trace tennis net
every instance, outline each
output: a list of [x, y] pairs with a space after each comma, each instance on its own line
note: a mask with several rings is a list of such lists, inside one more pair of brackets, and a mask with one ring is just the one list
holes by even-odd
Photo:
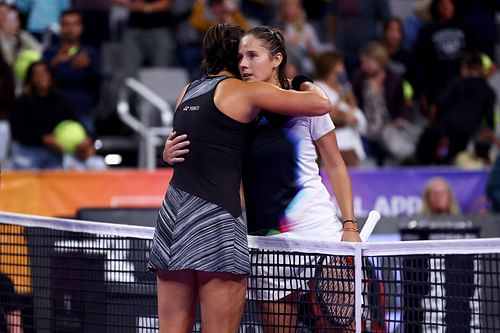
[[[252, 270], [248, 284], [246, 307], [239, 332], [496, 332], [500, 332], [500, 239], [392, 242], [359, 244], [305, 240], [276, 237], [249, 237]], [[154, 229], [146, 227], [40, 217], [0, 212], [0, 272], [9, 279], [1, 279], [0, 309], [9, 315], [20, 310], [24, 332], [55, 332], [62, 333], [85, 332], [157, 332], [156, 277], [145, 269]], [[0, 325], [6, 326], [13, 318], [3, 315]], [[200, 332], [201, 324], [197, 319], [192, 332]]]

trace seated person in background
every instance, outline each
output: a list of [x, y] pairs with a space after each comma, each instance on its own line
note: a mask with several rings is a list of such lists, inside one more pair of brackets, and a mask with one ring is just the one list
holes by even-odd
[[480, 53], [474, 52], [464, 55], [461, 64], [461, 76], [451, 81], [443, 92], [437, 96], [434, 111], [431, 118], [435, 120], [425, 129], [417, 145], [417, 160], [423, 164], [451, 164], [459, 152], [465, 150], [469, 142], [481, 129], [482, 123], [486, 122], [487, 127], [492, 131], [494, 127], [494, 111], [496, 95], [484, 76], [483, 65]]
[[21, 29], [18, 10], [14, 8], [10, 8], [7, 12], [3, 21], [0, 21], [0, 39], [1, 51], [6, 62], [12, 66], [20, 52], [28, 50], [33, 50], [41, 52], [42, 46], [30, 33]]
[[[72, 106], [62, 94], [54, 90], [54, 79], [48, 65], [42, 62], [35, 62], [28, 69], [25, 82], [25, 92], [15, 101], [10, 114], [10, 121], [12, 136], [14, 141], [12, 147], [12, 163], [14, 169], [41, 169], [74, 168], [95, 168], [100, 169], [104, 167], [102, 160], [96, 157], [92, 139], [88, 136], [76, 147], [75, 158], [63, 154], [63, 149], [53, 133], [54, 128], [61, 122], [65, 120], [76, 120]], [[66, 166], [62, 163], [65, 156]]]
[[389, 128], [399, 128], [403, 126], [407, 111], [403, 93], [403, 81], [401, 76], [393, 73], [389, 66], [389, 55], [385, 47], [380, 42], [369, 42], [362, 50], [360, 55], [361, 61], [361, 68], [354, 73], [352, 81], [353, 89], [361, 110], [363, 111], [368, 122], [367, 130], [363, 137], [366, 151], [369, 156], [375, 159], [377, 165], [380, 166], [384, 165], [385, 161], [393, 152], [389, 150], [390, 140], [394, 140], [394, 138], [386, 139], [384, 132]]
[[11, 333], [23, 333], [21, 309], [20, 310], [19, 304], [16, 298], [16, 294], [14, 289], [14, 285], [10, 278], [6, 275], [0, 272], [0, 332]]
[[249, 21], [239, 8], [235, 0], [190, 0], [194, 2], [189, 16], [186, 22], [180, 22], [178, 29], [177, 37], [179, 44], [178, 52], [181, 64], [187, 69], [192, 80], [198, 79], [201, 74], [200, 70], [200, 64], [202, 61], [202, 36], [211, 26], [217, 23], [229, 23], [241, 26], [246, 32], [251, 26]]
[[449, 214], [456, 215], [461, 213], [460, 208], [455, 198], [455, 196], [448, 181], [441, 177], [434, 177], [427, 182], [424, 189], [423, 197], [422, 214], [431, 215], [444, 215]]
[[0, 52], [0, 121], [8, 118], [10, 108], [15, 97], [15, 84], [14, 77], [12, 69], [4, 59], [3, 55]]
[[[436, 307], [441, 310], [436, 317], [437, 322], [451, 332], [462, 332], [465, 328], [472, 327], [472, 323], [479, 312], [478, 305], [474, 305], [472, 301], [475, 289], [474, 278], [474, 260], [473, 255], [450, 254], [444, 256], [444, 262], [436, 258], [430, 259], [429, 264], [430, 271], [428, 279], [429, 283], [429, 294], [432, 305], [427, 301], [422, 302], [423, 308], [434, 312]], [[424, 190], [422, 212], [436, 221], [451, 215], [460, 215], [461, 211], [449, 182], [441, 177], [434, 177], [427, 182]], [[440, 282], [444, 280], [444, 291], [438, 291]], [[430, 324], [423, 328], [425, 332], [431, 330]]]
[[[399, 18], [393, 17], [384, 22], [382, 42], [387, 49], [390, 59], [389, 66], [393, 72], [403, 77], [404, 84], [410, 88], [412, 92], [416, 92], [418, 97], [417, 74], [416, 61], [413, 52], [405, 47], [403, 43], [404, 34], [405, 34], [402, 22]], [[405, 95], [405, 99], [409, 106], [414, 105], [413, 100], [415, 93], [410, 96]]]
[[[403, 323], [403, 332], [426, 332], [426, 310], [433, 306], [434, 323], [444, 321], [444, 303], [449, 301], [445, 298], [436, 300], [436, 285], [438, 289], [441, 283], [444, 279], [440, 266], [434, 267], [440, 263], [436, 258], [431, 259], [429, 255], [413, 255], [404, 257], [402, 265], [402, 296], [403, 310], [402, 315]], [[451, 187], [447, 180], [441, 177], [433, 177], [425, 184], [422, 197], [422, 206], [421, 213], [426, 221], [438, 220], [442, 217], [460, 214], [460, 210]], [[448, 269], [448, 264], [453, 267], [453, 260], [447, 260], [445, 263]], [[446, 296], [448, 296], [448, 292], [453, 291], [446, 289]], [[450, 305], [450, 310], [453, 302], [445, 306]], [[448, 280], [448, 274], [446, 274], [446, 280]], [[430, 271], [433, 267], [435, 271]], [[439, 308], [439, 312], [434, 309]]]
[[122, 45], [123, 61], [124, 77], [136, 77], [138, 72], [142, 66], [161, 67], [172, 66], [175, 62], [175, 42], [172, 34], [171, 27], [174, 21], [171, 12], [174, 1], [170, 0], [112, 0], [112, 2], [127, 9], [129, 13], [128, 18], [127, 25], [124, 32]]
[[319, 55], [316, 59], [316, 72], [317, 84], [324, 90], [328, 97], [332, 106], [332, 110], [330, 114], [336, 126], [337, 139], [340, 151], [346, 166], [355, 166], [366, 157], [360, 134], [366, 133], [367, 122], [365, 116], [358, 107], [353, 93], [351, 89], [341, 55], [333, 51], [329, 51]]
[[10, 138], [10, 131], [7, 120], [10, 113], [10, 109], [15, 98], [15, 82], [12, 68], [4, 61], [2, 53], [0, 51], [0, 160], [5, 159], [9, 150]]
[[283, 32], [287, 46], [288, 52], [293, 55], [301, 61], [300, 68], [306, 73], [311, 75], [314, 74], [314, 66], [313, 59], [321, 50], [322, 46], [313, 26], [307, 22], [305, 11], [300, 0], [281, 0], [279, 3], [279, 15], [276, 25], [280, 27]]
[[71, 0], [15, 0], [16, 7], [23, 13], [27, 15], [26, 29], [36, 38], [41, 41], [45, 41], [48, 31], [50, 30], [54, 31], [58, 24], [59, 17], [63, 11], [69, 9], [71, 5]]
[[496, 159], [496, 160], [490, 172], [486, 188], [486, 194], [491, 203], [492, 207], [491, 206], [492, 212], [497, 214], [500, 213], [500, 154]]
[[245, 31], [250, 29], [250, 23], [240, 10], [235, 0], [197, 0], [193, 6], [190, 21], [191, 25], [203, 34], [213, 25], [219, 23], [229, 23], [241, 26]]
[[76, 113], [77, 118], [86, 128], [90, 133], [94, 132], [93, 110], [98, 100], [100, 66], [96, 50], [89, 46], [82, 44], [80, 40], [83, 29], [82, 20], [80, 15], [77, 11], [68, 10], [63, 13], [60, 20], [61, 27], [60, 40], [56, 43], [51, 45], [43, 54], [43, 59], [50, 67], [53, 71], [57, 87], [65, 96], [72, 105]]

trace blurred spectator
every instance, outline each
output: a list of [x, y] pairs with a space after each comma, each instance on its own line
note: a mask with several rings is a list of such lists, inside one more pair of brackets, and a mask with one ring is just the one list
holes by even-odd
[[312, 25], [318, 35], [321, 42], [328, 42], [328, 19], [327, 21], [328, 8], [330, 4], [331, 0], [318, 0], [316, 1], [302, 1], [302, 5], [305, 11], [307, 18], [308, 23]]
[[414, 2], [413, 8], [413, 12], [405, 18], [404, 23], [404, 29], [405, 33], [404, 38], [404, 43], [408, 48], [413, 49], [416, 43], [420, 29], [425, 25], [431, 21], [430, 9], [430, 5], [432, 0], [418, 0]]
[[491, 203], [493, 213], [500, 213], [500, 155], [498, 155], [493, 167], [491, 169], [488, 179], [487, 183], [486, 192], [487, 196]]
[[[437, 318], [437, 322], [442, 321], [441, 325], [447, 328], [448, 331], [457, 332], [463, 330], [464, 327], [469, 327], [471, 323], [471, 301], [475, 291], [474, 278], [474, 259], [472, 255], [446, 255], [444, 259], [444, 272], [440, 273], [444, 276], [434, 278], [445, 282], [444, 287], [444, 304], [440, 302], [426, 307], [438, 308], [445, 314]], [[447, 180], [441, 177], [436, 177], [430, 179], [427, 183], [424, 190], [422, 213], [434, 217], [438, 222], [440, 216], [445, 217], [449, 215], [460, 215], [461, 211], [456, 199], [452, 188]], [[430, 287], [431, 298], [435, 297], [435, 293], [434, 288]], [[430, 285], [434, 282], [431, 277]], [[432, 270], [433, 264], [429, 265]]]
[[[448, 304], [443, 308], [444, 299], [439, 304], [423, 302], [423, 298], [434, 292], [430, 280], [441, 274], [438, 270], [435, 274], [429, 274], [431, 267], [435, 265], [435, 260], [430, 261], [430, 255], [413, 255], [404, 257], [402, 268], [402, 301], [403, 309], [402, 313], [403, 327], [403, 332], [409, 332], [416, 333], [425, 332], [425, 307], [431, 307], [440, 309], [439, 315], [433, 320], [438, 323], [444, 319], [441, 313], [448, 309]], [[425, 184], [422, 199], [422, 205], [421, 214], [425, 216], [417, 219], [427, 221], [439, 220], [438, 216], [456, 215], [460, 214], [460, 210], [450, 185], [447, 180], [441, 177], [433, 177]], [[446, 265], [450, 270], [453, 266], [453, 260], [447, 260]], [[447, 293], [444, 295], [449, 296], [448, 292], [453, 290], [445, 286]], [[448, 281], [448, 273], [444, 281]], [[446, 298], [446, 303], [448, 303], [448, 298]]]
[[75, 157], [67, 155], [63, 156], [62, 150], [53, 133], [54, 128], [63, 120], [77, 120], [72, 107], [67, 99], [60, 93], [54, 90], [54, 78], [47, 64], [40, 62], [36, 62], [29, 67], [26, 77], [24, 94], [15, 101], [11, 111], [10, 120], [11, 129], [14, 142], [12, 148], [12, 163], [14, 169], [53, 169], [66, 167], [71, 168], [103, 168], [104, 164], [98, 157], [94, 158], [95, 152], [92, 139], [87, 136], [85, 140], [77, 146]]
[[12, 66], [19, 53], [26, 50], [32, 50], [41, 51], [42, 46], [31, 34], [21, 29], [18, 11], [14, 8], [10, 8], [6, 13], [4, 20], [0, 21], [0, 41], [1, 51], [7, 63]]
[[413, 96], [405, 96], [405, 99], [413, 99], [415, 92], [418, 92], [417, 85], [416, 62], [413, 53], [408, 50], [403, 44], [404, 38], [404, 34], [402, 22], [399, 18], [393, 17], [383, 23], [383, 35], [382, 42], [388, 52], [390, 57], [389, 68], [396, 74], [401, 75], [406, 82], [405, 84], [409, 84], [412, 92], [413, 92]]
[[61, 13], [70, 8], [70, 0], [15, 0], [15, 5], [22, 12], [28, 14], [27, 30], [41, 42], [44, 38], [44, 34], [51, 29], [57, 31], [58, 24]]
[[6, 2], [2, 0], [1, 2], [0, 0], [0, 26], [2, 25], [8, 12], [12, 7], [9, 3]]
[[201, 76], [200, 66], [202, 59], [201, 44], [202, 38], [202, 34], [191, 25], [190, 18], [192, 13], [192, 9], [197, 0], [178, 0], [173, 2], [172, 13], [176, 18], [176, 24], [174, 32], [175, 40], [177, 44], [177, 56], [179, 64], [188, 71], [191, 80], [195, 80]]
[[358, 165], [359, 161], [365, 159], [365, 154], [360, 134], [364, 134], [366, 130], [367, 124], [366, 118], [362, 112], [358, 107], [346, 73], [342, 58], [339, 53], [333, 51], [329, 51], [319, 55], [316, 59], [316, 82], [326, 93], [332, 105], [332, 110], [330, 114], [336, 126], [335, 130], [340, 151], [346, 165], [349, 166], [354, 166]]
[[288, 79], [291, 80], [297, 75], [304, 73], [301, 66], [301, 59], [299, 58], [294, 54], [288, 54], [287, 57], [287, 63], [285, 69], [285, 74]]
[[315, 30], [312, 25], [307, 22], [305, 12], [301, 4], [300, 0], [281, 0], [277, 25], [282, 29], [286, 41], [288, 52], [289, 54], [293, 54], [299, 59], [301, 59], [301, 67], [304, 72], [310, 74], [314, 74], [314, 66], [313, 59], [317, 53], [321, 51], [321, 44]]
[[22, 318], [21, 310], [19, 306], [19, 301], [17, 300], [17, 296], [14, 289], [14, 285], [10, 278], [6, 275], [0, 271], [0, 332], [11, 333], [23, 333]]
[[4, 60], [3, 56], [0, 52], [0, 120], [7, 119], [9, 114], [9, 111], [15, 96], [15, 84], [13, 72], [11, 66]]
[[[472, 312], [478, 313], [479, 309], [477, 305], [473, 305], [472, 299], [475, 292], [474, 275], [474, 256], [470, 255], [451, 254], [444, 256], [444, 260], [428, 255], [414, 255], [406, 257], [403, 261], [402, 269], [403, 287], [402, 293], [403, 313], [402, 311], [403, 332], [425, 332], [431, 329], [426, 320], [430, 314], [434, 315], [433, 323], [441, 327], [447, 327], [446, 332], [461, 332], [468, 331], [467, 327], [471, 327]], [[424, 221], [430, 224], [422, 227], [429, 233], [429, 239], [440, 239], [455, 238], [464, 230], [459, 227], [450, 227], [449, 215], [460, 215], [461, 212], [452, 189], [448, 181], [441, 177], [433, 177], [425, 185], [423, 196], [422, 217], [418, 217], [416, 221]], [[434, 229], [438, 230], [443, 227], [448, 233], [431, 232]], [[444, 283], [444, 290], [440, 290], [436, 286]]]
[[425, 130], [420, 138], [417, 148], [417, 159], [424, 164], [450, 164], [459, 152], [465, 150], [470, 140], [478, 134], [484, 121], [491, 132], [494, 127], [494, 111], [496, 96], [485, 78], [481, 56], [478, 52], [465, 54], [461, 62], [461, 77], [453, 79], [445, 89], [436, 99], [435, 113], [431, 113], [431, 119], [435, 119]]
[[479, 135], [473, 139], [465, 150], [457, 154], [457, 155], [454, 161], [454, 165], [459, 168], [472, 170], [473, 169], [482, 169], [492, 164], [491, 156], [491, 148], [492, 148], [494, 139], [489, 138], [487, 133], [486, 135], [482, 133], [482, 130]]
[[369, 41], [380, 40], [381, 32], [381, 23], [386, 20], [391, 16], [390, 8], [387, 0], [336, 0], [330, 2], [330, 33], [335, 46], [344, 56], [346, 67], [349, 73], [359, 65], [359, 52]]
[[500, 0], [477, 0], [473, 1], [467, 0], [455, 0], [457, 8], [458, 15], [468, 27], [470, 27], [477, 38], [478, 48], [487, 54], [490, 58], [494, 60], [496, 59], [495, 48], [497, 41], [497, 29], [496, 14], [500, 9]]
[[[182, 35], [191, 33], [190, 40], [184, 41], [181, 50], [182, 58], [181, 62], [188, 70], [192, 78], [197, 78], [201, 74], [199, 69], [202, 58], [202, 52], [201, 43], [203, 35], [211, 26], [217, 23], [231, 23], [241, 26], [244, 30], [248, 30], [251, 26], [249, 21], [239, 8], [237, 4], [234, 0], [195, 0], [189, 19], [189, 26], [183, 26]], [[189, 29], [193, 29], [191, 32]]]
[[447, 85], [452, 78], [460, 74], [460, 60], [466, 51], [474, 50], [476, 46], [475, 38], [468, 28], [461, 22], [457, 20], [456, 12], [456, 8], [453, 0], [433, 0], [430, 7], [432, 21], [424, 26], [420, 31], [415, 49], [417, 59], [418, 71], [421, 76], [419, 85], [422, 90], [422, 111], [427, 115], [430, 111], [430, 107], [434, 102], [436, 97]]
[[85, 43], [97, 48], [101, 46], [103, 42], [110, 40], [110, 13], [112, 5], [112, 0], [72, 0], [72, 4], [71, 8], [79, 12], [82, 18], [83, 25], [85, 28], [82, 35], [82, 41]]
[[123, 40], [123, 59], [124, 73], [125, 77], [135, 77], [139, 69], [146, 64], [153, 67], [159, 67], [170, 66], [175, 63], [175, 44], [171, 29], [173, 22], [170, 11], [173, 0], [113, 0], [114, 3], [121, 5], [128, 9], [129, 15], [127, 26], [124, 33]]
[[195, 28], [202, 34], [203, 34], [213, 25], [217, 23], [232, 23], [241, 26], [245, 31], [250, 28], [250, 24], [248, 20], [240, 10], [237, 4], [234, 0], [197, 0], [192, 9], [192, 13], [190, 17], [191, 25]]
[[[376, 160], [377, 165], [382, 166], [386, 158], [390, 156], [390, 153], [398, 153], [389, 149], [391, 144], [400, 143], [406, 143], [411, 144], [411, 138], [409, 139], [404, 136], [404, 131], [398, 131], [399, 128], [406, 130], [402, 124], [409, 125], [403, 119], [406, 115], [406, 108], [403, 95], [403, 79], [398, 75], [393, 73], [388, 66], [389, 62], [389, 56], [387, 51], [381, 43], [377, 42], [370, 42], [363, 49], [360, 54], [361, 60], [361, 68], [353, 74], [353, 89], [357, 100], [361, 109], [364, 113], [368, 122], [367, 130], [364, 136], [365, 149], [368, 155]], [[386, 132], [403, 135], [400, 137], [391, 136], [389, 137], [383, 134]]]
[[253, 21], [254, 25], [268, 25], [272, 19], [274, 6], [273, 5], [274, 0], [241, 0], [241, 7], [244, 14], [249, 20]]
[[99, 61], [96, 50], [89, 46], [81, 43], [80, 39], [83, 29], [80, 13], [72, 10], [68, 10], [63, 13], [61, 17], [61, 25], [60, 40], [49, 47], [43, 54], [43, 59], [50, 67], [54, 75], [57, 87], [65, 96], [72, 105], [76, 113], [78, 120], [82, 123], [90, 133], [94, 133], [94, 122], [92, 113], [98, 99], [100, 67]]
[[426, 184], [424, 188], [422, 210], [422, 214], [431, 215], [436, 215], [451, 214], [456, 215], [461, 213], [460, 209], [450, 185], [443, 177], [436, 177], [429, 180]]
[[10, 142], [10, 132], [9, 125], [7, 120], [9, 116], [11, 107], [15, 97], [15, 85], [14, 76], [11, 67], [4, 61], [2, 53], [0, 51], [0, 160], [5, 159], [8, 153]]

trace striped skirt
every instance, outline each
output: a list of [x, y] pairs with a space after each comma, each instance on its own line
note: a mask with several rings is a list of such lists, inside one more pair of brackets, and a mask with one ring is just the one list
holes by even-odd
[[159, 269], [176, 270], [182, 270], [189, 269], [210, 272], [226, 272], [236, 274], [246, 274], [250, 273], [249, 255], [246, 224], [242, 217], [234, 218], [229, 212], [217, 205], [174, 187], [170, 186], [160, 209], [148, 265], [149, 270], [154, 271]]

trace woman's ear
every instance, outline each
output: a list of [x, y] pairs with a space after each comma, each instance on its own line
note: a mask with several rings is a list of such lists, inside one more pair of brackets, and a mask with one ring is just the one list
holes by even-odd
[[282, 62], [283, 61], [283, 57], [282, 53], [278, 52], [273, 57], [273, 65], [275, 68], [279, 67], [279, 66]]

